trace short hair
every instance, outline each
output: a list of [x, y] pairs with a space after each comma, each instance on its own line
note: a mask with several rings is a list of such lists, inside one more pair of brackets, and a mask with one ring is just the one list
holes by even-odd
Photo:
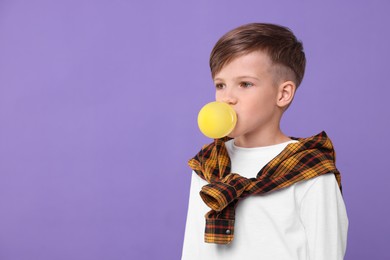
[[288, 73], [293, 76], [292, 80], [298, 87], [302, 81], [304, 75], [306, 60], [302, 42], [298, 40], [290, 29], [286, 27], [274, 24], [264, 23], [250, 23], [236, 28], [228, 32], [219, 39], [212, 51], [210, 57], [210, 67], [213, 78], [227, 63], [240, 56], [256, 51], [264, 51], [269, 57], [274, 65], [280, 65], [286, 69], [278, 68], [278, 74], [282, 74], [286, 77]]

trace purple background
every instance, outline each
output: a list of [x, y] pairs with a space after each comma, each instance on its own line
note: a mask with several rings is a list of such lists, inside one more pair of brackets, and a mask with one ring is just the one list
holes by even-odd
[[338, 154], [338, 166], [343, 174], [344, 195], [350, 220], [347, 260], [390, 259], [388, 245], [390, 232], [388, 199], [390, 195], [388, 161], [389, 91], [390, 1], [327, 1], [321, 4], [310, 1], [237, 1], [215, 0], [180, 1], [70, 0], [64, 1], [40, 0], [32, 1], [0, 0], [0, 260], [179, 259], [181, 254], [191, 173], [185, 162], [208, 140], [199, 133], [195, 122], [199, 109], [215, 97], [208, 66], [208, 57], [213, 45], [222, 34], [239, 25], [250, 22], [271, 22], [286, 25], [303, 41], [308, 59], [306, 75], [294, 101], [283, 121], [283, 128], [288, 135], [300, 137], [310, 136], [324, 129], [333, 140]]

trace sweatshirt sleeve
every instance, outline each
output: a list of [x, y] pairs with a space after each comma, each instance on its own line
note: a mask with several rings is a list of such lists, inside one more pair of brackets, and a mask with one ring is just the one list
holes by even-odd
[[348, 219], [344, 202], [334, 174], [326, 174], [316, 178], [306, 192], [301, 202], [301, 217], [302, 223], [305, 229], [309, 251], [310, 260], [340, 260], [344, 259], [347, 243]]
[[202, 187], [208, 183], [202, 179], [194, 172], [192, 172], [190, 191], [186, 223], [182, 255], [182, 260], [199, 259], [198, 254], [200, 254], [200, 250], [202, 250], [200, 245], [204, 244], [205, 215], [210, 209], [206, 205], [201, 198], [199, 193]]

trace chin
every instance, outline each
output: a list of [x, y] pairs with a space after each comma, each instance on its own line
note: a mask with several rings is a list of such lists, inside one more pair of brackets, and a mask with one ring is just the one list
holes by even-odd
[[229, 134], [226, 136], [230, 138], [235, 138], [239, 136], [239, 134], [234, 130]]

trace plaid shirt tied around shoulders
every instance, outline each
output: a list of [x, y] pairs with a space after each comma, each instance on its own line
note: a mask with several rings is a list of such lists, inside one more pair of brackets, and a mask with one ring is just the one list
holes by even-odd
[[203, 179], [210, 183], [202, 187], [200, 195], [203, 200], [211, 210], [206, 215], [205, 242], [209, 243], [224, 244], [228, 244], [233, 240], [234, 234], [235, 209], [238, 202], [248, 196], [258, 194], [262, 194], [290, 186], [300, 181], [310, 179], [328, 173], [334, 173], [341, 191], [341, 177], [339, 172], [335, 166], [335, 154], [331, 140], [327, 136], [325, 132], [324, 132], [309, 138], [291, 138], [298, 141], [298, 142], [288, 144], [282, 152], [261, 169], [255, 178], [245, 178], [236, 173], [230, 173], [231, 166], [230, 159], [224, 143], [230, 138], [215, 139], [213, 143], [204, 146], [198, 154], [188, 162], [189, 166]]

